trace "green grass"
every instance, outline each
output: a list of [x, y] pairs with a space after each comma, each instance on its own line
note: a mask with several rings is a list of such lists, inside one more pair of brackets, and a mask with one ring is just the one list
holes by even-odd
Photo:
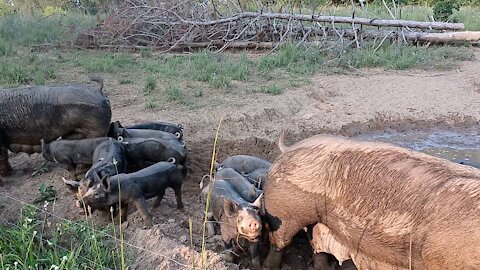
[[8, 223], [0, 225], [0, 265], [1, 269], [102, 269], [107, 268], [118, 269], [120, 257], [117, 247], [105, 234], [110, 233], [110, 228], [93, 228], [89, 221], [75, 222], [64, 221], [59, 223], [50, 223], [54, 225], [50, 230], [47, 224], [47, 215], [40, 212], [32, 206], [27, 205], [22, 208], [21, 216], [17, 224]]
[[251, 92], [258, 93], [263, 93], [273, 95], [278, 95], [282, 94], [284, 90], [280, 87], [274, 84], [270, 85], [264, 86], [251, 90]]
[[277, 69], [282, 69], [289, 73], [304, 75], [311, 75], [318, 71], [322, 67], [326, 57], [325, 53], [323, 53], [316, 48], [308, 47], [308, 48], [296, 46], [291, 44], [286, 45], [281, 47], [279, 51], [274, 54], [265, 56], [260, 59], [258, 63], [258, 67], [260, 71], [267, 74]]
[[157, 72], [166, 79], [174, 80], [180, 78], [187, 80], [194, 80], [207, 83], [214, 88], [221, 88], [226, 89], [232, 86], [232, 81], [247, 81], [252, 74], [253, 63], [245, 54], [238, 57], [232, 57], [222, 54], [214, 54], [210, 52], [200, 52], [189, 56], [161, 56], [157, 59], [147, 61], [144, 65], [145, 71], [150, 72]]
[[145, 107], [152, 110], [157, 108], [158, 107], [157, 102], [155, 96], [152, 95], [148, 97], [146, 103], [145, 102]]
[[118, 81], [118, 83], [122, 85], [127, 84], [133, 84], [133, 81], [131, 79], [127, 78], [120, 78]]
[[48, 81], [56, 78], [56, 65], [54, 61], [48, 58], [33, 56], [22, 56], [0, 57], [0, 84], [6, 86], [13, 86], [21, 84], [38, 84], [36, 85], [44, 84]]
[[150, 76], [146, 78], [144, 86], [144, 93], [148, 95], [150, 95], [154, 92], [157, 85], [156, 78], [151, 76]]
[[82, 52], [74, 55], [72, 60], [75, 65], [82, 68], [88, 72], [101, 72], [112, 73], [126, 70], [135, 64], [136, 62], [133, 56], [129, 54], [125, 53], [99, 52], [95, 53], [89, 52]]
[[81, 13], [69, 12], [65, 15], [54, 15], [47, 17], [39, 14], [35, 15], [16, 15], [0, 16], [0, 40], [3, 40], [13, 45], [32, 46], [30, 45], [49, 43], [60, 43], [73, 40], [76, 36], [79, 33], [88, 27], [94, 25], [95, 21], [95, 16], [86, 15]]
[[409, 46], [392, 46], [384, 46], [376, 50], [370, 47], [359, 50], [352, 49], [340, 55], [333, 63], [335, 66], [345, 68], [357, 68], [380, 67], [388, 69], [402, 70], [414, 68], [425, 69], [450, 69], [456, 66], [455, 61], [461, 61], [472, 60], [474, 56], [473, 52], [465, 48], [459, 47], [433, 47], [429, 48]]

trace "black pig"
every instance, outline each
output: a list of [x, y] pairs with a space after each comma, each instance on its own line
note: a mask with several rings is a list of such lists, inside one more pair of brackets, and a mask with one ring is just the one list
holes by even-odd
[[146, 200], [157, 196], [152, 208], [158, 207], [165, 193], [166, 188], [171, 188], [174, 190], [178, 208], [183, 210], [183, 205], [181, 197], [181, 190], [183, 178], [181, 171], [181, 165], [175, 165], [173, 159], [168, 162], [160, 162], [134, 173], [126, 174], [119, 174], [115, 176], [106, 176], [100, 179], [98, 175], [94, 175], [96, 184], [89, 188], [85, 194], [81, 195], [84, 204], [91, 207], [91, 209], [106, 209], [119, 203], [121, 204], [120, 211], [123, 221], [127, 221], [127, 213], [128, 207], [132, 202], [140, 212], [147, 227], [153, 226], [152, 217], [147, 208]]
[[248, 174], [259, 168], [270, 168], [271, 163], [266, 160], [257, 157], [245, 155], [234, 155], [236, 156], [231, 156], [226, 159], [221, 163], [216, 163], [216, 169], [227, 168], [231, 168], [242, 174]]
[[187, 172], [185, 164], [187, 155], [187, 150], [183, 141], [181, 142], [177, 140], [166, 140], [151, 138], [147, 139], [143, 138], [126, 138], [122, 140], [125, 147], [127, 162], [129, 165], [129, 170], [133, 170], [142, 169], [153, 163], [162, 161], [166, 161], [170, 158], [174, 158], [177, 164], [183, 165], [184, 175]]
[[92, 165], [92, 156], [97, 146], [106, 141], [111, 139], [107, 137], [101, 137], [99, 138], [94, 138], [78, 140], [58, 140], [47, 144], [41, 141], [42, 147], [42, 154], [45, 159], [49, 161], [56, 161], [66, 166], [66, 168], [70, 173], [72, 179], [77, 179], [76, 170], [78, 165]]
[[[9, 89], [0, 89], [0, 131], [2, 135], [0, 139], [0, 149], [8, 148], [13, 152], [25, 152], [30, 154], [41, 151], [40, 144], [41, 139], [48, 143], [60, 137], [73, 140], [106, 136], [111, 118], [111, 109], [109, 100], [102, 91], [103, 85], [103, 80], [97, 76], [90, 79], [99, 83], [99, 87], [94, 88], [80, 83], [57, 85], [20, 87]], [[6, 165], [9, 160], [5, 150], [0, 150], [0, 175], [5, 176], [11, 169], [10, 165]]]
[[261, 193], [261, 191], [254, 187], [254, 185], [249, 182], [246, 178], [239, 173], [233, 169], [229, 168], [225, 168], [220, 170], [215, 173], [215, 179], [221, 179], [226, 181], [230, 183], [234, 188], [241, 196], [244, 199], [249, 202], [254, 202], [258, 197]]

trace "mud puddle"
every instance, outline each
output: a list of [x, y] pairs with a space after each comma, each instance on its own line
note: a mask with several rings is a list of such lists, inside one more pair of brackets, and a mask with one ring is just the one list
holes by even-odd
[[379, 141], [394, 144], [403, 147], [426, 153], [434, 156], [454, 161], [480, 161], [480, 137], [479, 133], [480, 127], [470, 127], [472, 128], [457, 130], [442, 130], [418, 131], [396, 132], [377, 132], [359, 135], [354, 137], [362, 140], [373, 141]]

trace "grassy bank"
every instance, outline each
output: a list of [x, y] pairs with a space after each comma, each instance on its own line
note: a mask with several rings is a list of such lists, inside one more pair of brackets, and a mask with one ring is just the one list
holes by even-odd
[[[110, 228], [96, 228], [87, 220], [80, 222], [58, 221], [52, 223], [52, 217], [34, 206], [27, 205], [22, 208], [21, 216], [16, 224], [8, 223], [0, 225], [0, 269], [75, 269], [121, 269], [121, 259], [122, 255], [117, 241], [107, 235], [112, 233]], [[46, 203], [42, 206], [47, 210], [50, 206]]]

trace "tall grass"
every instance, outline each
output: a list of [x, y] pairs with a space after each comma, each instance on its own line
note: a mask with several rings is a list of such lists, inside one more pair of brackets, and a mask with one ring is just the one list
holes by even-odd
[[88, 222], [72, 222], [66, 221], [54, 224], [56, 226], [50, 229], [45, 225], [49, 222], [46, 214], [40, 215], [39, 211], [34, 206], [26, 205], [21, 209], [21, 216], [17, 224], [6, 224], [0, 225], [0, 248], [1, 252], [0, 261], [0, 269], [103, 269], [107, 268], [112, 269], [117, 269], [118, 260], [118, 256], [112, 256], [112, 252], [116, 247], [104, 236], [111, 230], [108, 228], [97, 228], [98, 233], [91, 233], [93, 228]]
[[0, 16], [0, 39], [14, 45], [29, 46], [36, 44], [65, 42], [73, 40], [76, 36], [79, 33], [89, 26], [95, 25], [95, 17], [93, 16], [73, 12], [69, 12], [64, 15], [59, 14], [46, 17], [39, 14], [35, 15], [17, 15]]

